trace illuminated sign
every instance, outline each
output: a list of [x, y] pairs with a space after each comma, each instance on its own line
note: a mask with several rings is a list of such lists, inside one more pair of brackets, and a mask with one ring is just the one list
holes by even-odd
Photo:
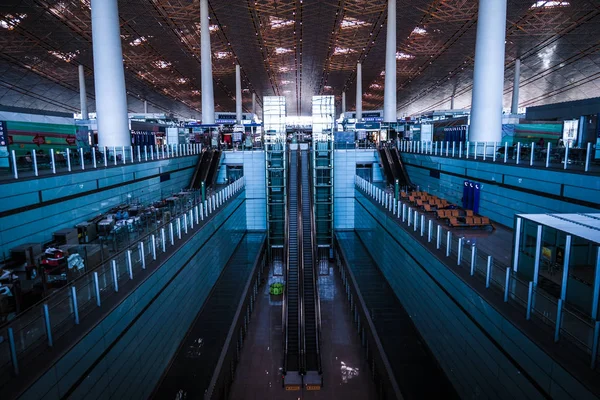
[[357, 123], [356, 122], [355, 129], [359, 130], [378, 130], [381, 128], [381, 124], [377, 122], [372, 122], [370, 123]]
[[568, 121], [564, 121], [563, 126], [563, 141], [565, 145], [569, 144], [569, 143], [573, 144], [577, 141], [579, 122], [579, 120], [570, 120]]

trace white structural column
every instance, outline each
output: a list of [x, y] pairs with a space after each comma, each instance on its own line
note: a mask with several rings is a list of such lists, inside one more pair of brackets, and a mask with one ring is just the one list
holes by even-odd
[[99, 146], [118, 147], [131, 145], [130, 136], [122, 50], [117, 0], [91, 0], [92, 39], [94, 66], [95, 93]]
[[396, 123], [396, 90], [396, 31], [396, 0], [388, 0], [387, 33], [385, 63], [385, 76], [383, 122], [392, 122]]
[[81, 112], [83, 120], [88, 120], [89, 118], [87, 103], [87, 96], [85, 78], [85, 74], [83, 65], [79, 65], [78, 68], [79, 79], [80, 101]]
[[512, 101], [511, 110], [511, 114], [518, 114], [519, 96], [520, 77], [521, 61], [517, 58], [515, 61], [514, 77], [513, 86]]
[[241, 69], [239, 64], [236, 64], [236, 118], [237, 124], [242, 124], [242, 97], [241, 76]]
[[346, 95], [345, 91], [343, 92], [342, 92], [341, 109], [342, 113], [345, 113], [346, 111]]
[[469, 142], [500, 142], [502, 137], [501, 131], [502, 127], [502, 110], [504, 75], [505, 41], [507, 0], [480, 0], [479, 4], [473, 85], [471, 124], [469, 132]]
[[144, 114], [147, 114], [148, 112], [148, 105], [147, 100], [144, 100]]
[[358, 63], [357, 66], [356, 92], [356, 120], [359, 121], [362, 119], [362, 67], [361, 63]]
[[209, 23], [208, 0], [200, 0], [201, 47], [201, 80], [202, 102], [202, 124], [214, 124], [215, 120], [214, 111], [214, 95], [212, 71], [212, 60], [210, 36]]
[[456, 96], [452, 95], [450, 101], [450, 109], [453, 110], [454, 110], [455, 106], [455, 97]]
[[252, 93], [252, 112], [255, 116], [256, 114], [256, 93]]

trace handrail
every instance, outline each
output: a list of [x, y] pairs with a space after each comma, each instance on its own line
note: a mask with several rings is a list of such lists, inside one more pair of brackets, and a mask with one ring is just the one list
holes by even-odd
[[254, 302], [255, 296], [251, 290], [253, 281], [257, 287], [261, 286], [259, 277], [263, 271], [267, 240], [265, 236], [250, 275], [243, 291], [232, 323], [229, 330], [214, 372], [209, 385], [205, 392], [204, 397], [205, 400], [227, 398], [224, 394], [229, 391], [222, 386], [231, 386], [233, 381], [223, 374], [230, 372], [231, 368], [229, 361], [235, 360], [234, 353], [237, 353], [237, 348], [236, 333], [243, 325], [244, 317], [244, 308], [248, 309]]
[[[379, 392], [380, 398], [395, 398], [399, 400], [403, 400], [403, 396], [386, 353], [370, 315], [366, 304], [358, 286], [355, 276], [348, 264], [347, 257], [342, 247], [338, 242], [336, 237], [334, 245], [338, 269], [342, 271], [344, 282], [351, 294], [356, 297], [355, 306], [356, 310], [364, 321], [363, 325], [366, 336], [365, 341], [372, 344], [367, 347], [372, 350], [367, 353], [367, 360], [370, 366], [374, 380], [378, 378], [387, 379], [387, 384], [375, 382]], [[379, 371], [374, 370], [379, 369]]]
[[[71, 282], [50, 296], [26, 310], [16, 318], [2, 325], [0, 331], [14, 332], [14, 337], [27, 337], [28, 341], [15, 342], [11, 340], [0, 343], [0, 386], [5, 384], [9, 376], [8, 369], [12, 365], [13, 375], [20, 376], [19, 367], [33, 365], [31, 354], [36, 354], [36, 357], [48, 347], [59, 348], [69, 345], [64, 341], [65, 333], [79, 324], [79, 320], [92, 322], [104, 314], [90, 314], [91, 310], [100, 308], [106, 300], [117, 293], [119, 284], [133, 282], [136, 286], [140, 281], [134, 282], [134, 277], [147, 266], [151, 272], [162, 260], [157, 249], [156, 241], [152, 242], [152, 234], [161, 231], [161, 224], [155, 230], [131, 244], [128, 248], [114, 255], [99, 266]], [[183, 228], [186, 235], [172, 241], [168, 250], [187, 242], [198, 230], [207, 226], [217, 214], [216, 210], [229, 205], [239, 196], [244, 186], [244, 177], [221, 189], [216, 197], [220, 200], [215, 204], [215, 208], [209, 213], [196, 205], [186, 209], [186, 213], [192, 213], [190, 220], [184, 217]], [[95, 272], [100, 272], [100, 277], [112, 273], [112, 278], [102, 284]], [[46, 325], [46, 330], [28, 330], [32, 324]], [[11, 388], [19, 389], [20, 385], [29, 377], [25, 376]], [[192, 223], [194, 215], [197, 221], [201, 212], [203, 222]], [[167, 253], [166, 239], [160, 255]], [[39, 311], [41, 305], [46, 311], [42, 316]], [[122, 290], [118, 296], [126, 295], [127, 290]], [[148, 238], [152, 244], [146, 247]], [[84, 296], [76, 300], [80, 292]], [[154, 239], [162, 240], [158, 234]], [[81, 332], [72, 334], [78, 337]], [[104, 290], [110, 287], [116, 290]], [[39, 365], [35, 368], [46, 368]], [[192, 229], [188, 236], [188, 228]], [[90, 290], [84, 290], [87, 286]], [[144, 275], [139, 275], [144, 279]]]
[[[298, 235], [297, 239], [299, 247], [298, 256], [298, 267], [300, 272], [298, 281], [299, 287], [298, 293], [299, 299], [299, 316], [300, 360], [300, 370], [306, 373], [306, 358], [305, 321], [304, 298], [304, 263], [303, 234], [303, 217], [302, 213], [303, 209], [302, 190], [302, 174], [301, 156], [297, 158], [298, 164], [297, 172], [298, 176], [297, 182], [298, 188], [297, 196], [298, 195], [297, 219], [298, 221]], [[302, 151], [296, 150], [300, 153]]]
[[597, 174], [599, 170], [594, 162], [593, 155], [597, 147], [595, 143], [587, 142], [584, 147], [573, 147], [555, 146], [551, 143], [541, 144], [522, 142], [510, 143], [506, 142], [432, 141], [423, 142], [402, 140], [398, 142], [398, 150], [402, 153], [410, 153], [440, 157], [447, 157], [478, 161], [483, 161], [528, 167], [543, 168], [553, 170], [569, 170], [588, 173]]
[[[39, 309], [44, 303], [48, 303], [52, 299], [58, 297], [61, 293], [66, 292], [73, 286], [82, 281], [89, 280], [91, 275], [109, 262], [107, 260], [89, 269], [84, 273], [69, 282], [64, 286], [52, 293], [44, 297], [34, 304], [23, 310], [13, 319], [0, 324], [0, 330], [11, 325], [18, 321], [27, 313], [34, 309]], [[166, 228], [171, 222], [164, 222], [161, 224], [157, 224], [156, 228], [141, 236], [136, 239], [136, 243], [149, 239], [154, 233], [160, 232], [161, 228]], [[194, 202], [184, 210], [176, 214], [172, 215], [170, 221], [173, 221], [187, 214], [197, 206], [202, 205], [202, 202], [196, 202], [194, 198]], [[120, 257], [125, 255], [132, 246], [128, 246], [122, 250], [116, 252], [109, 257], [111, 259], [117, 259]]]
[[[549, 312], [551, 316], [562, 312], [562, 318], [530, 318], [528, 323], [533, 325], [539, 323], [552, 327], [555, 341], [566, 339], [565, 342], [581, 350], [595, 362], [597, 357], [593, 349], [593, 338], [600, 334], [599, 329], [594, 325], [595, 321], [582, 318], [567, 304], [560, 303], [558, 298], [552, 301], [553, 308], [547, 310], [540, 308], [541, 301], [536, 302], [535, 308], [530, 306], [535, 296], [543, 294], [550, 299], [553, 297], [538, 286], [532, 288], [532, 295], [528, 297], [527, 291], [530, 283], [521, 279], [512, 269], [511, 265], [495, 258], [488, 259], [489, 254], [479, 247], [473, 264], [465, 258], [465, 253], [461, 253], [461, 259], [473, 268], [472, 276], [483, 278], [486, 283], [486, 291], [479, 293], [483, 298], [489, 297], [504, 296], [503, 302], [516, 305], [518, 310], [526, 316], [529, 310], [539, 314]], [[440, 252], [445, 253], [447, 257], [458, 257], [458, 239], [451, 237], [450, 242], [450, 249], [448, 250], [447, 240], [449, 231], [435, 221], [431, 225], [431, 233], [438, 239], [440, 244], [432, 254], [439, 256]], [[374, 199], [371, 191], [374, 185], [357, 176], [355, 186], [363, 194], [365, 199], [380, 209], [381, 205]], [[414, 230], [405, 228], [397, 213], [393, 220], [418, 241], [425, 241], [424, 237], [417, 236]], [[571, 322], [565, 319], [566, 315], [573, 315], [582, 326], [573, 326]], [[478, 259], [483, 265], [490, 260], [489, 268], [485, 269], [476, 268]], [[409, 203], [402, 203], [410, 210], [415, 211]], [[591, 339], [586, 342], [581, 340], [582, 335]], [[520, 326], [520, 321], [513, 321], [514, 326]], [[444, 265], [449, 266], [447, 261], [442, 261]], [[504, 312], [498, 307], [498, 312]], [[469, 282], [467, 277], [464, 282]], [[491, 289], [487, 295], [487, 289]]]
[[[314, 298], [316, 310], [315, 329], [316, 327], [316, 339], [317, 361], [319, 374], [322, 374], [322, 366], [320, 350], [321, 334], [321, 318], [320, 299], [318, 287], [318, 280], [316, 277], [316, 246], [314, 238], [316, 234], [315, 217], [315, 213], [313, 197], [313, 193], [314, 189], [313, 185], [309, 185], [309, 189], [310, 193], [309, 197], [311, 214], [310, 216], [311, 224], [311, 248], [313, 264], [312, 265], [313, 276]], [[310, 162], [308, 166], [312, 165]], [[309, 175], [310, 177], [310, 170]]]
[[[289, 268], [289, 209], [284, 212], [285, 216], [284, 241], [284, 253], [282, 262], [285, 261], [284, 274], [285, 290], [283, 291], [282, 306], [282, 314], [283, 350], [283, 373], [285, 376], [287, 365], [288, 343], [288, 338], [287, 321], [288, 317], [287, 308], [288, 284]], [[288, 205], [290, 192], [289, 184], [287, 186], [287, 191], [286, 206]], [[288, 157], [288, 166], [287, 171], [289, 172], [290, 169], [291, 157]], [[289, 183], [289, 175], [287, 181]]]

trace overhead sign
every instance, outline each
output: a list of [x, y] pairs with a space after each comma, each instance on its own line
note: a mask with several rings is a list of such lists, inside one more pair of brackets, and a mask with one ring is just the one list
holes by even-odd
[[365, 123], [356, 123], [355, 125], [355, 129], [360, 130], [379, 130], [381, 127], [381, 123], [377, 122], [367, 122]]

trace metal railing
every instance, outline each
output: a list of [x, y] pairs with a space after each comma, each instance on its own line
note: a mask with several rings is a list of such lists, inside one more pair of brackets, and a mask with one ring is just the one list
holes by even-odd
[[597, 150], [595, 144], [589, 142], [582, 148], [554, 146], [549, 142], [543, 145], [539, 145], [534, 142], [528, 143], [517, 142], [511, 146], [506, 142], [467, 142], [445, 141], [434, 142], [406, 141], [400, 141], [398, 145], [399, 151], [407, 153], [481, 161], [542, 168], [567, 170], [600, 173], [600, 166], [594, 156]]
[[590, 367], [595, 368], [598, 355], [598, 342], [600, 334], [600, 322], [583, 317], [580, 312], [569, 308], [563, 301], [552, 296], [532, 282], [525, 281], [518, 276], [509, 265], [503, 264], [473, 243], [467, 244], [465, 238], [457, 235], [409, 203], [394, 199], [392, 194], [356, 175], [355, 184], [360, 191], [388, 213], [410, 234], [418, 240], [435, 246], [435, 249], [445, 257], [446, 264], [455, 262], [458, 268], [466, 268], [472, 278], [485, 283], [486, 289], [503, 297], [504, 302], [509, 302], [521, 309], [526, 319], [546, 324], [553, 329], [555, 343], [564, 338], [590, 356]]
[[6, 178], [21, 179], [29, 177], [52, 175], [59, 173], [79, 171], [120, 166], [158, 160], [197, 155], [201, 153], [202, 149], [200, 143], [191, 144], [144, 146], [98, 147], [92, 147], [72, 149], [67, 148], [58, 152], [51, 148], [48, 154], [34, 150], [25, 155], [17, 155], [15, 150], [10, 150], [8, 170], [0, 170], [0, 179], [3, 174]]
[[204, 202], [187, 207], [169, 221], [159, 226], [130, 246], [114, 255], [108, 260], [70, 283], [42, 301], [21, 313], [13, 320], [0, 327], [0, 334], [4, 339], [0, 344], [0, 386], [4, 385], [11, 377], [20, 375], [32, 361], [46, 349], [53, 347], [57, 340], [87, 317], [92, 311], [100, 307], [106, 300], [119, 291], [119, 287], [130, 281], [134, 281], [140, 272], [157, 259], [160, 254], [167, 253], [176, 243], [187, 239], [189, 235], [205, 224], [205, 220], [227, 201], [240, 192], [245, 186], [243, 177], [211, 195]]
[[[313, 193], [314, 189], [313, 185], [309, 185], [309, 194], [311, 214], [311, 250], [313, 263], [312, 267], [313, 281], [314, 295], [316, 318], [315, 322], [316, 336], [316, 344], [318, 368], [319, 375], [322, 373], [321, 346], [322, 331], [319, 286], [317, 275], [318, 274], [317, 267], [318, 263], [315, 239], [316, 235], [315, 216], [316, 217]], [[312, 174], [316, 173], [313, 169]]]
[[254, 310], [257, 296], [262, 285], [262, 278], [265, 272], [267, 266], [266, 257], [266, 240], [265, 240], [260, 251], [241, 297], [233, 322], [230, 328], [210, 383], [204, 395], [204, 400], [217, 399], [228, 399], [230, 395], [230, 390], [234, 380], [236, 367], [240, 360], [242, 350], [245, 338], [247, 334], [251, 316]]
[[342, 248], [336, 240], [334, 244], [336, 264], [340, 274], [354, 323], [360, 338], [366, 357], [377, 392], [380, 399], [396, 399], [401, 400], [403, 397], [388, 359], [370, 315], [366, 304], [361, 294], [355, 277], [351, 269], [348, 265], [347, 259]]

